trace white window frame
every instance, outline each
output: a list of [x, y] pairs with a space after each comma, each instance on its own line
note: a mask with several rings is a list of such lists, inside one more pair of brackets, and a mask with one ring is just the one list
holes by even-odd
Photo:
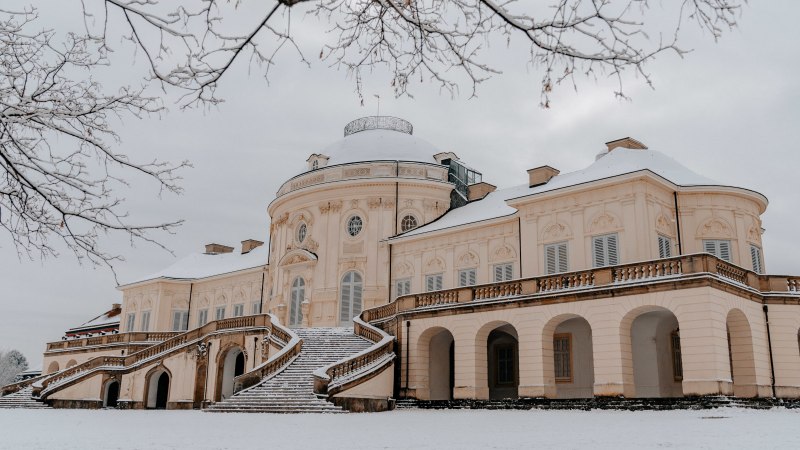
[[593, 267], [597, 268], [617, 265], [620, 263], [619, 250], [619, 238], [617, 233], [603, 234], [605, 235], [592, 236], [591, 243], [591, 250], [593, 263]]
[[149, 327], [151, 312], [152, 311], [148, 310], [142, 312], [142, 316], [140, 322], [140, 331], [145, 332], [149, 331]]
[[189, 310], [172, 310], [172, 331], [186, 331], [188, 328], [188, 320]]
[[209, 309], [205, 308], [204, 309], [200, 309], [198, 312], [198, 317], [197, 324], [198, 328], [204, 326], [208, 321], [208, 310]]
[[411, 278], [402, 278], [404, 279], [399, 279], [395, 281], [395, 297], [399, 297], [411, 294]]
[[672, 258], [672, 249], [673, 247], [671, 238], [662, 234], [658, 234], [657, 242], [658, 242], [659, 259]]
[[492, 266], [492, 273], [494, 282], [500, 282], [509, 281], [514, 278], [514, 262], [507, 262], [506, 263], [496, 264]]
[[126, 329], [127, 332], [134, 332], [136, 313], [134, 312], [127, 314], [127, 318]]
[[224, 306], [217, 306], [215, 309], [215, 320], [221, 320], [225, 319], [226, 310], [226, 306], [222, 305]]
[[244, 303], [233, 304], [233, 312], [232, 317], [240, 317], [244, 316]]
[[[560, 242], [552, 243], [544, 245], [544, 262], [545, 274], [549, 275], [567, 272], [569, 271], [569, 248], [567, 240]], [[551, 265], [549, 257], [551, 253], [553, 257]]]
[[704, 252], [710, 253], [718, 258], [728, 262], [732, 262], [732, 244], [730, 240], [724, 239], [704, 239], [702, 242]]
[[751, 263], [753, 267], [753, 271], [759, 274], [764, 274], [763, 253], [762, 248], [754, 244], [750, 244]]
[[262, 309], [262, 305], [260, 301], [252, 303], [251, 310], [252, 315], [257, 315], [261, 314]]
[[425, 282], [426, 292], [438, 291], [443, 289], [443, 273], [437, 273], [433, 274], [429, 274], [425, 276]]
[[472, 267], [458, 270], [458, 287], [464, 287], [473, 286], [477, 284], [477, 267]]

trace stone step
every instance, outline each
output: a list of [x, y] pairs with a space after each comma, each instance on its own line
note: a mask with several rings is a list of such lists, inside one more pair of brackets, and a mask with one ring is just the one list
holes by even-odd
[[29, 386], [20, 390], [20, 391], [10, 394], [0, 398], [0, 408], [7, 409], [29, 408], [32, 409], [44, 409], [50, 407], [32, 398], [32, 387]]

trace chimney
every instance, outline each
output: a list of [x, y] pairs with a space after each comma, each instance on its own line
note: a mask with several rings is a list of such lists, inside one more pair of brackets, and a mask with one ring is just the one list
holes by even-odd
[[121, 310], [121, 304], [119, 303], [113, 303], [112, 306], [111, 310]]
[[478, 200], [483, 198], [490, 193], [496, 190], [496, 186], [489, 183], [483, 182], [478, 182], [480, 183], [475, 183], [468, 186], [468, 201]]
[[529, 187], [533, 187], [545, 184], [560, 173], [560, 171], [556, 169], [546, 165], [531, 169], [530, 168], [527, 172], [529, 176]]
[[212, 243], [205, 245], [205, 254], [217, 254], [230, 253], [234, 250], [233, 247], [226, 246], [221, 244]]
[[620, 147], [628, 149], [635, 149], [646, 150], [648, 147], [641, 142], [637, 140], [630, 137], [626, 137], [619, 139], [614, 140], [604, 143], [607, 147], [607, 151], [610, 152], [616, 148]]
[[263, 245], [265, 243], [258, 240], [252, 239], [248, 239], [241, 242], [241, 254], [244, 254], [248, 253], [254, 249]]

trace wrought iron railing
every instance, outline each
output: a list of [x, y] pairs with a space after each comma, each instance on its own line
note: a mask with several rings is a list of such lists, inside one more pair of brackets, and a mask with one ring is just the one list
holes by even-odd
[[377, 129], [383, 129], [401, 132], [409, 135], [413, 134], [413, 127], [411, 123], [403, 119], [390, 116], [367, 116], [352, 121], [347, 124], [344, 129], [344, 137], [363, 131]]

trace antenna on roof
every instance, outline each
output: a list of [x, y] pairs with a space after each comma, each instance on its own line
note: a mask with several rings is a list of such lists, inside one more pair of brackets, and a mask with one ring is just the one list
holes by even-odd
[[377, 110], [376, 117], [380, 116], [380, 97], [378, 94], [374, 94], [374, 97], [377, 98]]

